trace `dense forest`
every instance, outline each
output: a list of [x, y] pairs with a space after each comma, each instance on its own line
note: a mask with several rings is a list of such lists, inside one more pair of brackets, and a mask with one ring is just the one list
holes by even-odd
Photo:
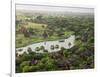
[[[17, 48], [29, 45], [30, 44], [46, 41], [62, 39], [67, 38], [71, 35], [75, 35], [75, 44], [72, 48], [68, 49], [61, 47], [61, 49], [57, 52], [55, 52], [49, 53], [47, 49], [46, 51], [42, 45], [41, 48], [36, 47], [38, 48], [36, 50], [37, 52], [41, 49], [45, 50], [44, 51], [44, 53], [40, 53], [33, 52], [31, 48], [28, 48], [27, 51], [29, 53], [24, 53], [20, 55], [19, 56], [16, 50], [16, 71], [17, 73], [28, 72], [48, 71], [65, 70], [84, 69], [90, 69], [94, 68], [94, 18], [93, 14], [80, 14], [60, 15], [53, 15], [37, 14], [23, 13], [25, 14], [17, 15], [16, 16], [16, 48]], [[57, 48], [59, 48], [59, 45], [54, 46], [51, 47], [52, 49]]]

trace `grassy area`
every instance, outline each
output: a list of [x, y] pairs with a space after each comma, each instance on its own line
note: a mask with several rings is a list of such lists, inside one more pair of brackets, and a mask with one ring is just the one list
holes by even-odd
[[[36, 35], [31, 35], [30, 37], [24, 37], [24, 34], [23, 33], [16, 33], [16, 48], [25, 46], [30, 44], [37, 43], [37, 42], [41, 42], [44, 41], [43, 37], [40, 37], [39, 35], [41, 35], [43, 31], [46, 29], [47, 25], [46, 24], [38, 24], [38, 23], [33, 23], [33, 22], [25, 22], [24, 24], [21, 24], [20, 26], [16, 27], [16, 31], [19, 31], [21, 29], [21, 25], [24, 26], [26, 29], [31, 28], [37, 31], [35, 33], [36, 33]], [[27, 23], [26, 25], [25, 23]], [[37, 35], [38, 35], [38, 38]], [[35, 36], [35, 37], [32, 37]], [[25, 24], [25, 25], [24, 24]]]
[[[46, 29], [47, 25], [45, 24], [41, 24], [29, 22], [28, 21], [27, 25], [23, 25], [27, 28], [31, 28], [40, 30], [44, 30], [45, 27]], [[43, 26], [44, 26], [44, 27], [43, 28]]]
[[[42, 35], [45, 30], [47, 29], [47, 25], [46, 24], [42, 24], [31, 22], [27, 21], [29, 22], [24, 22], [24, 24], [22, 23], [18, 26], [16, 27], [16, 31], [18, 32], [21, 28], [21, 26], [23, 26], [27, 29], [32, 28], [34, 30], [35, 34], [34, 34], [29, 37], [25, 37], [23, 33], [17, 33], [16, 34], [16, 48], [27, 46], [27, 45], [35, 43], [47, 41], [51, 41], [61, 39], [70, 34], [72, 32], [66, 32], [68, 31], [64, 32], [65, 35], [61, 37], [57, 36], [57, 34], [53, 34], [52, 36], [48, 36], [48, 37], [44, 39]], [[24, 19], [23, 18], [23, 20], [24, 20]]]
[[30, 44], [41, 42], [48, 41], [52, 41], [60, 39], [62, 39], [64, 37], [52, 36], [45, 39], [42, 37], [31, 37], [25, 38], [23, 34], [18, 34], [16, 37], [16, 48], [26, 46]]

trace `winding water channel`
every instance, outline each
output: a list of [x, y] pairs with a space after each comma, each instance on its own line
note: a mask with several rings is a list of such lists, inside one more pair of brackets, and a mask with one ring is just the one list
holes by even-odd
[[[29, 45], [24, 47], [18, 48], [16, 48], [16, 52], [19, 54], [23, 54], [25, 51], [27, 53], [28, 48], [31, 48], [33, 52], [39, 53], [43, 53], [43, 50], [37, 51], [36, 50], [37, 46], [39, 49], [42, 45], [46, 51], [47, 49], [49, 53], [50, 52], [56, 52], [60, 50], [62, 46], [63, 47], [67, 49], [68, 49], [74, 46], [75, 36], [76, 35], [71, 35], [70, 37], [66, 39], [62, 39], [54, 41], [49, 41], [37, 43]], [[51, 48], [52, 44], [54, 46], [58, 45], [59, 47], [60, 48], [56, 48], [52, 50]], [[69, 44], [70, 42], [70, 46]]]

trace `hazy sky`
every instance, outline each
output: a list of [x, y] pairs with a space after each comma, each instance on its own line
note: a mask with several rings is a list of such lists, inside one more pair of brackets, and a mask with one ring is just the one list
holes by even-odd
[[39, 11], [46, 11], [50, 12], [48, 11], [53, 12], [73, 12], [86, 13], [93, 13], [94, 11], [94, 9], [92, 8], [80, 8], [66, 7], [53, 7], [47, 6], [43, 6], [39, 5], [41, 6], [33, 5], [18, 5], [17, 3], [16, 8], [18, 10], [26, 10]]

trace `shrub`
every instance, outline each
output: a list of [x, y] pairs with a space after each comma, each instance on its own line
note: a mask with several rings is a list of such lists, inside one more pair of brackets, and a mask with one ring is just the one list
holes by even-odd
[[54, 50], [54, 45], [51, 45], [51, 49]]
[[64, 51], [66, 49], [63, 47], [61, 47], [61, 51]]
[[56, 45], [55, 48], [58, 49], [59, 47], [59, 45]]
[[44, 50], [45, 49], [43, 45], [42, 47], [41, 45], [40, 50]]
[[23, 68], [25, 66], [29, 66], [29, 61], [24, 61], [20, 64], [20, 68]]
[[18, 49], [18, 51], [22, 51], [24, 49]]
[[40, 51], [40, 48], [38, 47], [35, 48], [36, 51]]
[[27, 49], [28, 53], [31, 53], [32, 51], [32, 49], [30, 47]]
[[70, 41], [68, 44], [69, 48], [71, 45]]
[[22, 70], [24, 72], [29, 72], [30, 70], [30, 66], [24, 66]]
[[56, 68], [55, 61], [49, 57], [44, 57], [46, 58], [41, 58], [43, 59], [39, 62], [41, 63], [43, 67], [42, 68], [44, 67], [45, 70], [55, 70]]
[[39, 66], [30, 66], [28, 73], [29, 72], [34, 72], [39, 71]]
[[43, 52], [48, 52], [48, 50], [43, 50]]

